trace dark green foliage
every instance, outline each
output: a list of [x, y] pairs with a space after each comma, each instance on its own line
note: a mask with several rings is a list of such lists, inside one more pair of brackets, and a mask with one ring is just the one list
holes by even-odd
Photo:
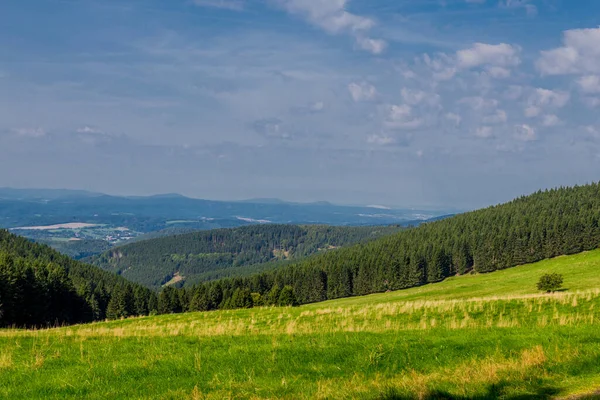
[[229, 303], [229, 308], [253, 308], [253, 300], [250, 291], [247, 289], [243, 289], [237, 288], [233, 293]]
[[178, 313], [183, 311], [183, 307], [181, 303], [181, 299], [179, 291], [173, 287], [167, 286], [160, 292], [158, 304], [158, 309], [159, 313], [163, 314], [174, 313]]
[[280, 291], [286, 286], [291, 286], [299, 304], [303, 304], [336, 298], [402, 289], [437, 282], [458, 274], [490, 272], [540, 260], [597, 248], [600, 244], [600, 184], [591, 184], [585, 186], [541, 191], [505, 204], [429, 223], [366, 243], [331, 251], [291, 263], [286, 266], [249, 277], [239, 277], [201, 284], [211, 288], [219, 285], [222, 298], [221, 305], [226, 304], [237, 289], [246, 289], [262, 295], [266, 305], [279, 304]]
[[537, 284], [537, 289], [541, 291], [549, 292], [553, 292], [558, 290], [562, 287], [563, 281], [563, 275], [556, 273], [552, 273], [550, 274], [545, 274], [541, 276]]
[[254, 225], [232, 229], [219, 229], [178, 235], [137, 242], [113, 249], [90, 259], [92, 263], [106, 270], [118, 273], [129, 279], [153, 288], [158, 289], [171, 280], [176, 275], [183, 278], [177, 285], [186, 285], [228, 277], [245, 276], [275, 268], [316, 253], [339, 247], [362, 242], [398, 232], [401, 228], [397, 226], [387, 227], [344, 227], [314, 226], [276, 225]]
[[280, 293], [281, 291], [278, 285], [274, 285], [270, 291], [265, 295], [265, 301], [266, 305], [277, 305], [279, 300]]
[[294, 293], [294, 291], [292, 287], [288, 285], [286, 285], [281, 291], [279, 297], [277, 306], [298, 306], [299, 304]]
[[138, 285], [129, 283], [125, 279], [92, 266], [75, 261], [43, 245], [34, 243], [0, 229], [0, 327], [10, 326], [27, 327], [58, 325], [94, 321], [108, 317], [118, 318], [133, 315], [147, 315], [150, 310], [149, 304], [156, 295], [149, 290]]
[[136, 313], [134, 301], [132, 293], [126, 286], [119, 285], [113, 290], [113, 294], [107, 306], [106, 315], [108, 319], [114, 319], [125, 318]]

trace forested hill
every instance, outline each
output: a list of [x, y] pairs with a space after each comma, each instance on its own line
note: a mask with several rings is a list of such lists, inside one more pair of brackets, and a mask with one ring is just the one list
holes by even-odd
[[241, 279], [227, 279], [198, 285], [179, 297], [188, 303], [175, 305], [181, 309], [204, 309], [246, 307], [255, 304], [271, 304], [277, 301], [279, 291], [288, 286], [301, 304], [343, 297], [408, 288], [441, 281], [447, 277], [472, 272], [484, 273], [558, 256], [598, 248], [600, 244], [600, 187], [597, 183], [584, 186], [541, 191], [508, 203], [430, 223], [371, 242], [325, 253], [279, 269]]
[[0, 327], [11, 326], [43, 326], [84, 322], [131, 315], [146, 315], [158, 308], [157, 298], [156, 294], [138, 284], [130, 283], [123, 278], [95, 267], [75, 261], [44, 245], [33, 243], [24, 238], [13, 235], [4, 230], [0, 230]]
[[218, 229], [171, 236], [137, 242], [116, 248], [89, 259], [90, 262], [106, 270], [118, 273], [131, 280], [157, 289], [168, 282], [177, 286], [225, 277], [242, 276], [273, 268], [281, 264], [327, 250], [378, 238], [395, 233], [401, 230], [399, 226], [381, 227], [335, 227], [315, 225], [306, 226], [270, 225], [254, 225], [232, 229]]

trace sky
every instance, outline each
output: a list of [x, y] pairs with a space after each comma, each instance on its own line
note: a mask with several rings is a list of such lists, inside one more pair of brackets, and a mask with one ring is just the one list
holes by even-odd
[[0, 6], [0, 186], [85, 189], [114, 194], [141, 195], [176, 192], [192, 197], [229, 200], [273, 197], [296, 201], [325, 200], [342, 204], [380, 204], [392, 206], [478, 208], [542, 189], [600, 180], [600, 1], [588, 0], [3, 0]]

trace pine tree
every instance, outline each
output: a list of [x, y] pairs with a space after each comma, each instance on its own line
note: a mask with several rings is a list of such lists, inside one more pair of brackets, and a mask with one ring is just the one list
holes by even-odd
[[278, 301], [278, 305], [281, 306], [298, 306], [298, 302], [295, 295], [292, 287], [288, 285], [281, 290]]

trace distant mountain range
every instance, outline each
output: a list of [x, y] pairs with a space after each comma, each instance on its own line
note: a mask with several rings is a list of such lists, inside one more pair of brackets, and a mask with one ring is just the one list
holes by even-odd
[[76, 258], [87, 256], [104, 250], [108, 247], [148, 236], [155, 237], [186, 232], [219, 228], [229, 228], [255, 224], [320, 224], [342, 226], [393, 225], [409, 226], [442, 217], [453, 212], [412, 209], [397, 209], [379, 206], [351, 206], [335, 205], [327, 202], [307, 203], [294, 203], [276, 199], [253, 199], [242, 201], [220, 201], [189, 198], [178, 194], [163, 194], [151, 196], [115, 196], [80, 190], [52, 189], [26, 189], [0, 188], [0, 228], [12, 229], [19, 228], [16, 233], [47, 244]]

